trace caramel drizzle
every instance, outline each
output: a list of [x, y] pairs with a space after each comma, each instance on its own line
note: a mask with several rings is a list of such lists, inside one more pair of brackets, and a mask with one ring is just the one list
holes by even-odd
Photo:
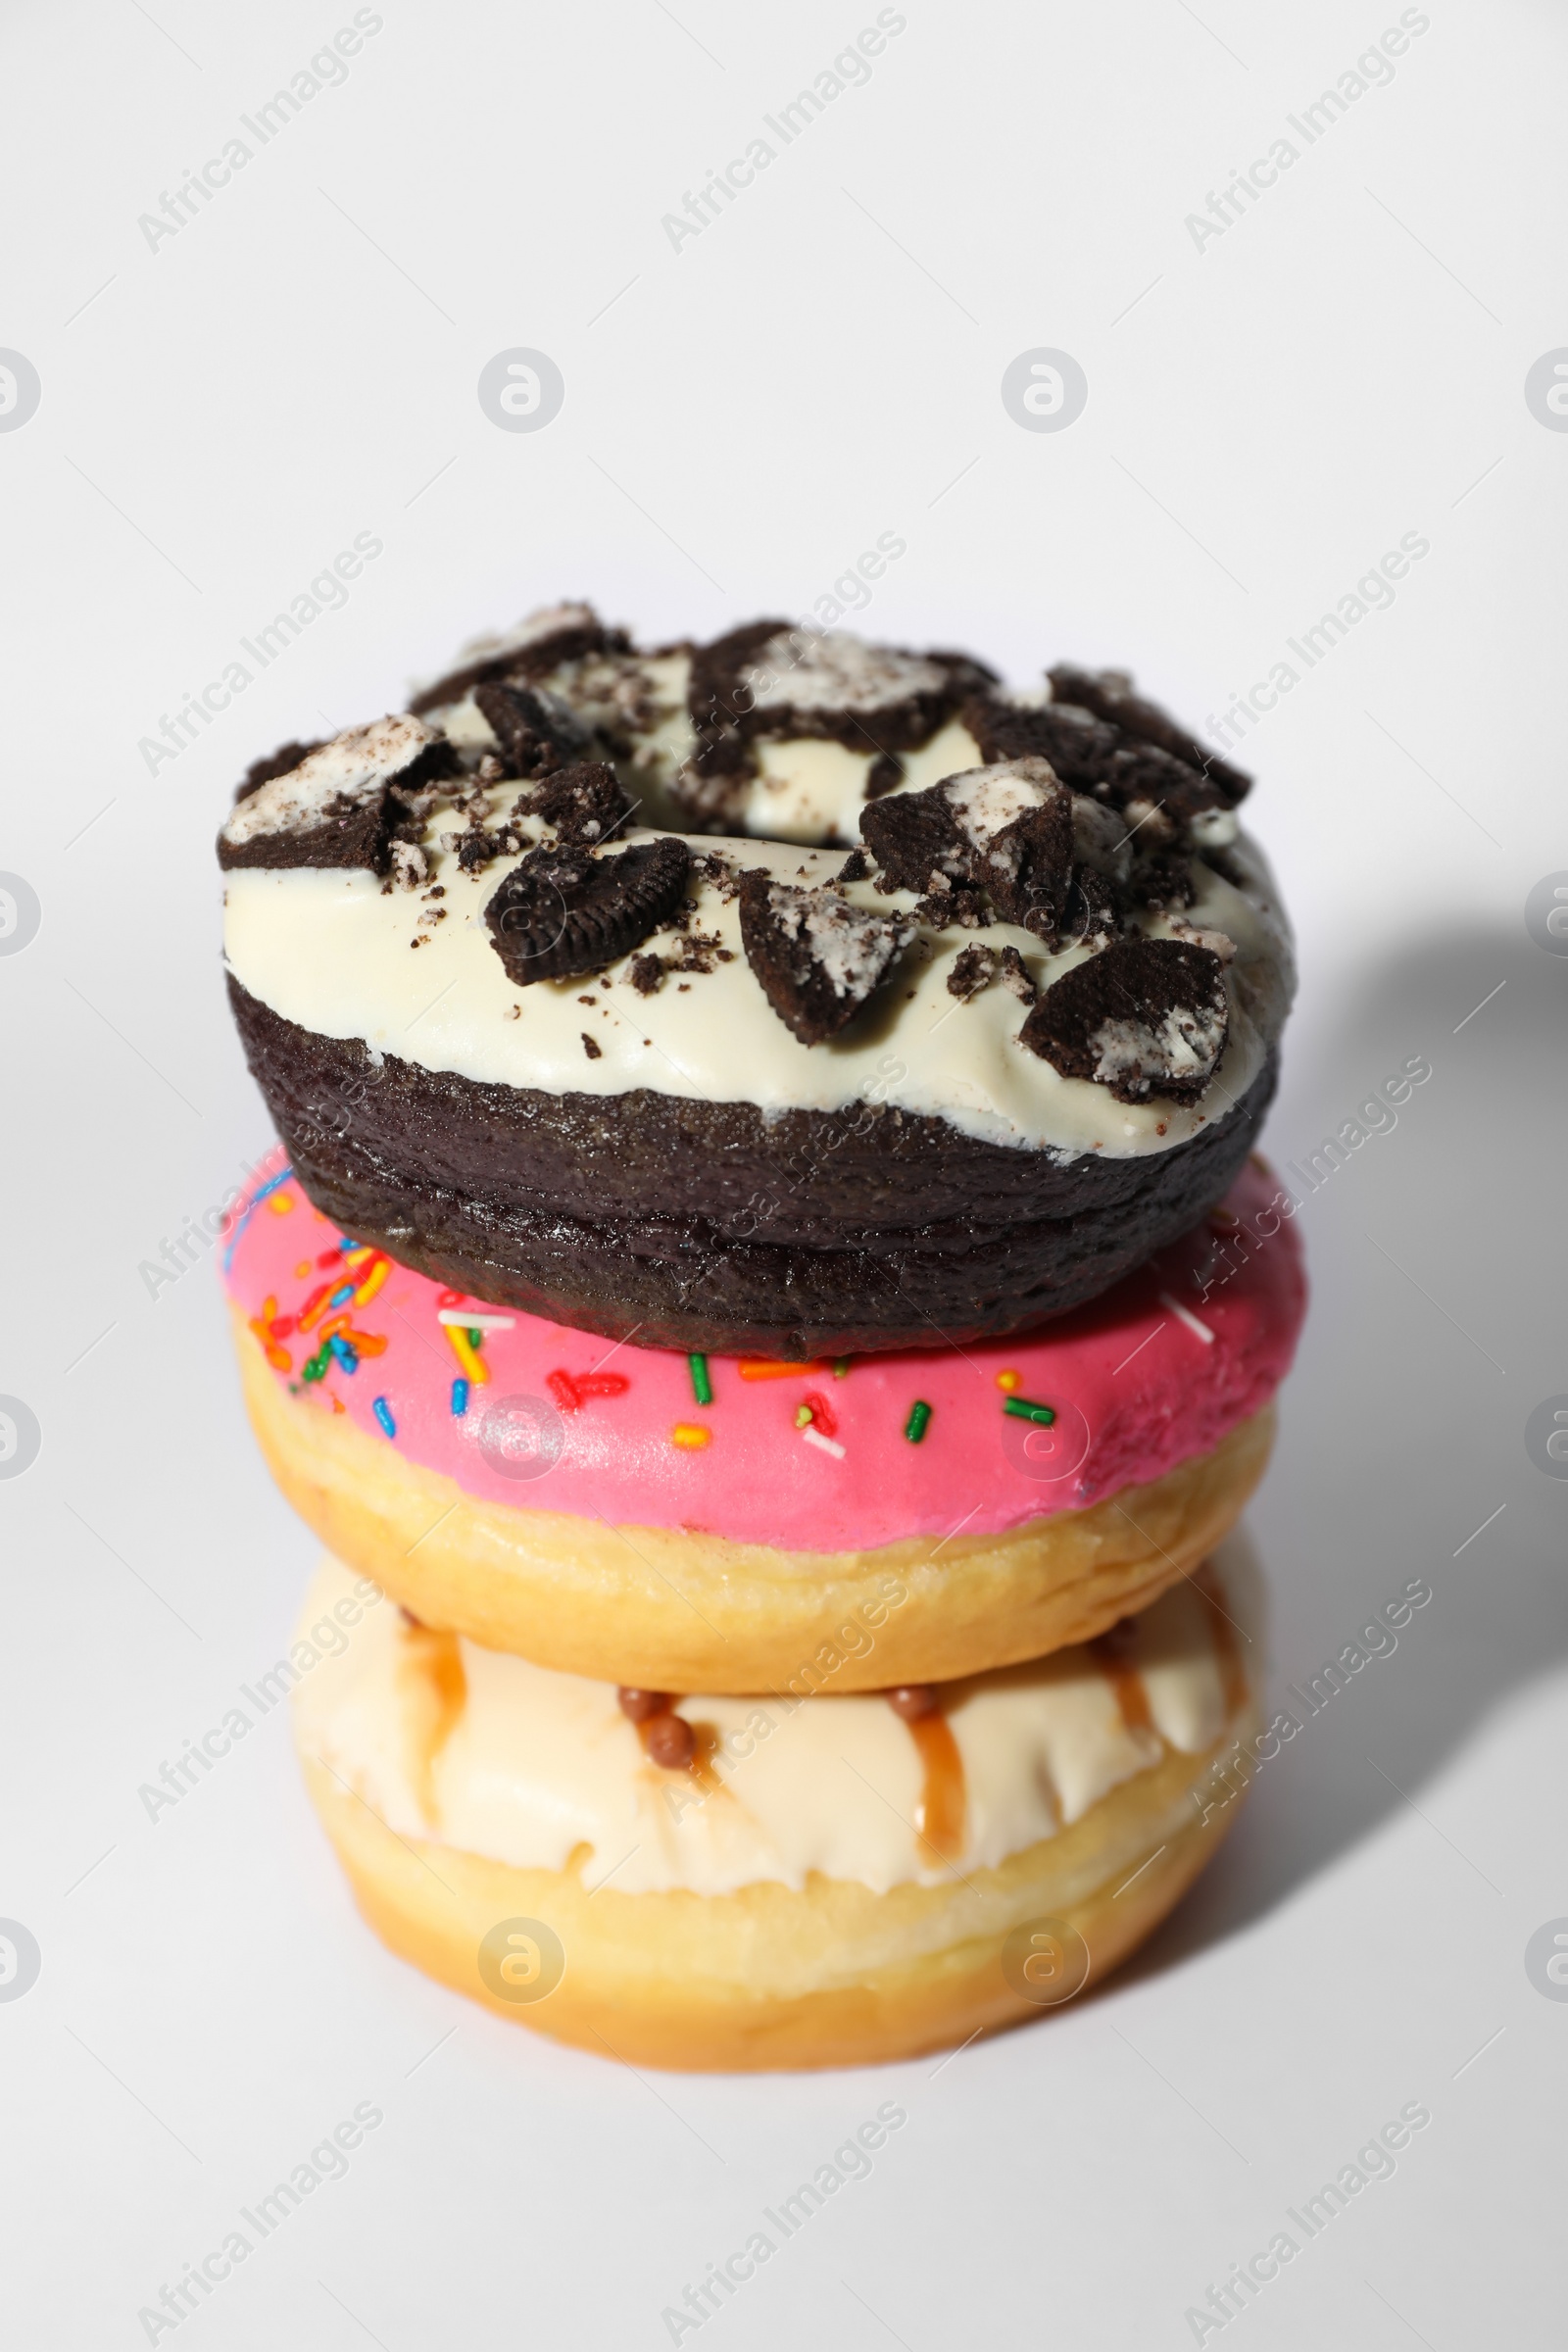
[[1152, 1717], [1147, 1690], [1138, 1667], [1128, 1659], [1118, 1639], [1111, 1633], [1094, 1639], [1088, 1646], [1102, 1677], [1110, 1685], [1125, 1729], [1130, 1733], [1147, 1732], [1159, 1739]]
[[1228, 1716], [1236, 1716], [1246, 1707], [1250, 1695], [1250, 1687], [1235, 1625], [1223, 1606], [1210, 1562], [1206, 1561], [1191, 1576], [1190, 1582], [1206, 1608], [1217, 1661], [1220, 1670], [1224, 1702]]
[[408, 1621], [401, 1630], [409, 1664], [415, 1673], [424, 1676], [434, 1691], [437, 1703], [417, 1766], [418, 1784], [424, 1811], [431, 1817], [435, 1815], [434, 1773], [436, 1764], [466, 1704], [466, 1680], [457, 1634], [428, 1627], [404, 1612]]
[[699, 1785], [706, 1795], [722, 1791], [724, 1786], [713, 1767], [713, 1759], [718, 1751], [719, 1737], [715, 1726], [705, 1723], [690, 1723], [694, 1739], [694, 1752], [684, 1765], [671, 1767], [658, 1763], [651, 1750], [651, 1737], [663, 1715], [674, 1711], [672, 1701], [670, 1707], [634, 1724], [645, 1756], [661, 1771], [683, 1771]]
[[952, 1729], [944, 1713], [936, 1710], [907, 1724], [920, 1757], [925, 1778], [913, 1820], [917, 1835], [941, 1856], [951, 1859], [962, 1850], [965, 1831], [966, 1791], [962, 1760]]

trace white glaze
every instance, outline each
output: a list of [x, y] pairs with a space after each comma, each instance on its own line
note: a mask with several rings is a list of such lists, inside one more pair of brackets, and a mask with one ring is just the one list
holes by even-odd
[[[819, 1696], [800, 1701], [704, 1696], [682, 1700], [679, 1712], [719, 1734], [714, 1789], [706, 1795], [686, 1773], [664, 1773], [650, 1764], [611, 1687], [460, 1642], [467, 1698], [431, 1769], [424, 1769], [438, 1709], [417, 1636], [389, 1602], [370, 1607], [347, 1638], [348, 1647], [303, 1680], [295, 1696], [297, 1739], [402, 1837], [432, 1838], [519, 1867], [564, 1870], [576, 1856], [588, 1886], [610, 1879], [625, 1894], [679, 1887], [715, 1895], [763, 1880], [801, 1888], [813, 1872], [884, 1891], [902, 1883], [939, 1884], [956, 1871], [991, 1867], [1078, 1820], [1100, 1797], [1156, 1762], [1167, 1746], [1194, 1755], [1211, 1746], [1225, 1728], [1223, 1682], [1207, 1609], [1185, 1582], [1140, 1615], [1130, 1663], [1142, 1670], [1154, 1732], [1127, 1730], [1109, 1682], [1082, 1647], [955, 1685], [946, 1713], [962, 1763], [966, 1796], [964, 1844], [949, 1865], [934, 1855], [913, 1829], [923, 1774], [912, 1735], [880, 1695]], [[350, 1572], [326, 1558], [306, 1603], [303, 1636], [355, 1588]], [[1245, 1572], [1225, 1574], [1225, 1607], [1248, 1614]]]
[[[1293, 981], [1288, 938], [1261, 857], [1244, 843], [1236, 852], [1251, 878], [1246, 895], [1199, 862], [1199, 899], [1181, 920], [1229, 935], [1238, 951], [1225, 975], [1231, 1003], [1230, 1040], [1215, 1079], [1197, 1107], [1184, 1110], [1160, 1099], [1126, 1106], [1091, 1081], [1065, 1078], [1016, 1042], [1026, 1009], [999, 981], [963, 1004], [945, 986], [958, 953], [978, 941], [1016, 948], [1041, 987], [1085, 958], [1081, 948], [1052, 954], [1017, 926], [921, 933], [897, 973], [840, 1039], [808, 1049], [775, 1015], [743, 956], [737, 908], [706, 878], [693, 886], [694, 928], [728, 947], [733, 960], [645, 998], [632, 989], [622, 957], [603, 989], [590, 977], [514, 988], [498, 958], [481, 912], [514, 858], [466, 875], [438, 839], [463, 819], [437, 808], [428, 829], [431, 880], [445, 886], [445, 920], [416, 931], [414, 902], [362, 871], [242, 868], [225, 876], [225, 955], [240, 984], [277, 1013], [322, 1036], [356, 1040], [430, 1070], [551, 1093], [617, 1094], [640, 1088], [686, 1098], [828, 1111], [867, 1101], [941, 1117], [978, 1140], [1120, 1158], [1174, 1148], [1231, 1106], [1253, 1081], [1284, 1019]], [[782, 882], [824, 883], [844, 864], [844, 854], [750, 840], [694, 843], [738, 868], [764, 867]], [[912, 894], [880, 895], [869, 882], [848, 886], [852, 902], [882, 913], [913, 909]], [[637, 951], [675, 950], [676, 935], [665, 931]], [[1172, 935], [1165, 917], [1148, 917], [1148, 936]], [[495, 797], [497, 813], [517, 792], [510, 784]], [[598, 1059], [585, 1054], [584, 1031], [601, 1048]]]

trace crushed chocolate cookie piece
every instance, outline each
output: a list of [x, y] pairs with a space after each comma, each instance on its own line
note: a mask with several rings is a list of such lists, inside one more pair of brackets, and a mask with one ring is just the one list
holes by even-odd
[[968, 694], [994, 683], [993, 673], [963, 656], [941, 653], [923, 655], [866, 644], [843, 632], [821, 632], [775, 619], [750, 623], [693, 651], [687, 699], [697, 745], [673, 784], [676, 795], [693, 819], [713, 830], [734, 817], [746, 780], [757, 771], [753, 747], [758, 740], [827, 739], [874, 756], [872, 793], [887, 793], [895, 780], [881, 761], [926, 744]]
[[1019, 924], [1054, 944], [1067, 892], [1074, 849], [1072, 797], [1044, 760], [1029, 758], [965, 771], [922, 791], [868, 805], [861, 812], [861, 831], [887, 875], [902, 887], [928, 892], [945, 878], [986, 891], [1002, 919]]
[[498, 775], [531, 779], [549, 776], [570, 762], [582, 760], [592, 748], [590, 730], [560, 696], [513, 681], [503, 680], [478, 685], [473, 698], [501, 748]]
[[1229, 1009], [1221, 959], [1206, 949], [1177, 940], [1122, 940], [1064, 974], [1040, 1000], [1022, 1027], [1021, 1042], [1065, 1075], [1100, 1082], [1120, 1102], [1141, 1102], [1157, 1094], [1186, 1106], [1198, 1102], [1219, 1060], [1228, 1035]]
[[399, 838], [390, 843], [387, 887], [395, 885], [406, 890], [415, 890], [428, 880], [430, 869], [427, 852], [416, 843]]
[[843, 884], [865, 879], [869, 873], [870, 868], [863, 847], [856, 846], [849, 854], [833, 879], [835, 883]]
[[1040, 992], [1019, 952], [1014, 946], [1006, 945], [1001, 952], [1000, 961], [1003, 984], [1026, 1005], [1032, 1005], [1037, 1002]]
[[1171, 936], [1188, 944], [1202, 948], [1218, 956], [1223, 965], [1234, 960], [1237, 950], [1235, 941], [1225, 932], [1215, 929], [1195, 926], [1180, 918], [1170, 918], [1169, 928]]
[[1125, 899], [1134, 906], [1160, 909], [1180, 908], [1192, 905], [1197, 895], [1191, 860], [1185, 850], [1169, 849], [1135, 858], [1124, 890]]
[[345, 732], [308, 755], [297, 766], [268, 779], [239, 801], [218, 836], [220, 867], [362, 867], [384, 876], [389, 869], [394, 839], [417, 839], [428, 805], [426, 787], [459, 767], [453, 748], [416, 718], [401, 713]]
[[869, 764], [864, 783], [863, 796], [867, 801], [877, 799], [896, 789], [904, 780], [905, 769], [902, 760], [895, 754], [882, 752]]
[[1126, 734], [1153, 746], [1214, 782], [1227, 806], [1238, 806], [1250, 788], [1253, 778], [1213, 754], [1157, 706], [1135, 695], [1129, 674], [1113, 669], [1091, 672], [1063, 663], [1048, 671], [1054, 694], [1059, 702], [1082, 707], [1102, 720], [1111, 722]]
[[680, 941], [678, 956], [670, 959], [669, 968], [681, 973], [710, 973], [718, 960], [727, 961], [733, 959], [732, 952], [722, 948], [717, 934], [706, 934], [688, 929]]
[[269, 757], [255, 761], [247, 768], [244, 778], [234, 791], [233, 800], [236, 805], [275, 777], [292, 772], [313, 753], [321, 749], [326, 739], [314, 739], [308, 742], [291, 741], [280, 746]]
[[416, 696], [411, 707], [416, 713], [440, 709], [465, 698], [472, 688], [493, 679], [506, 678], [532, 681], [548, 675], [564, 663], [599, 654], [630, 654], [633, 645], [624, 630], [606, 627], [587, 604], [567, 604], [536, 612], [502, 636], [475, 642], [456, 667]]
[[657, 992], [662, 983], [665, 969], [664, 960], [657, 954], [649, 953], [633, 956], [627, 968], [626, 976], [637, 993], [645, 997]]
[[740, 895], [740, 872], [725, 858], [715, 855], [694, 855], [694, 870], [710, 883], [725, 905], [733, 903]]
[[961, 719], [990, 762], [1032, 756], [1046, 759], [1065, 785], [1120, 810], [1132, 800], [1162, 804], [1172, 822], [1180, 827], [1229, 805], [1220, 784], [1159, 747], [1130, 735], [1079, 706], [1058, 701], [1043, 706], [1014, 704], [998, 695], [982, 695], [965, 704]]
[[1105, 875], [1091, 864], [1074, 864], [1060, 928], [1060, 945], [1083, 946], [1098, 951], [1109, 945], [1122, 929], [1117, 892]]
[[740, 908], [742, 938], [749, 964], [777, 1015], [805, 1045], [820, 1044], [841, 1031], [885, 978], [897, 956], [914, 937], [914, 924], [906, 918], [883, 915], [853, 906], [825, 887], [808, 890], [777, 882], [763, 869], [753, 869], [741, 876]]
[[499, 857], [516, 855], [523, 845], [522, 836], [505, 827], [493, 832], [487, 831], [482, 824], [472, 823], [463, 834], [442, 837], [442, 846], [455, 851], [460, 868], [468, 873], [480, 872]]
[[517, 800], [513, 814], [533, 816], [555, 826], [560, 842], [592, 846], [606, 842], [631, 811], [632, 805], [612, 769], [602, 761], [576, 761], [558, 770]]
[[881, 868], [881, 881], [891, 889], [902, 888], [925, 894], [935, 873], [951, 879], [963, 872], [967, 852], [956, 816], [940, 786], [868, 805], [859, 817], [861, 834]]
[[571, 845], [543, 845], [529, 852], [504, 879], [485, 907], [485, 918], [507, 974], [516, 985], [592, 973], [636, 948], [672, 913], [685, 892], [691, 853], [681, 837], [663, 836], [613, 854], [598, 855]]
[[960, 886], [939, 890], [935, 888], [918, 902], [913, 911], [917, 919], [937, 929], [954, 927], [984, 928], [990, 919], [990, 912], [982, 892]]
[[983, 945], [974, 945], [962, 950], [956, 959], [947, 981], [948, 992], [965, 1002], [980, 993], [995, 979], [999, 959], [995, 951]]
[[597, 1059], [602, 1057], [602, 1049], [599, 1045], [587, 1032], [580, 1033], [585, 1054], [589, 1059]]
[[1123, 812], [1075, 791], [1073, 795], [1074, 853], [1078, 860], [1116, 886], [1126, 882], [1133, 857], [1128, 819]]

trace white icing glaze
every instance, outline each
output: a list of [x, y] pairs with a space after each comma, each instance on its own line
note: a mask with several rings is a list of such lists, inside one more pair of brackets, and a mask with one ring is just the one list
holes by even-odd
[[[830, 839], [849, 843], [857, 840], [868, 774], [876, 755], [825, 739], [803, 738], [778, 741], [761, 739], [753, 746], [760, 773], [743, 781], [735, 819], [745, 832], [790, 842], [809, 843]], [[973, 767], [981, 759], [979, 748], [961, 722], [950, 719], [923, 747], [898, 756], [905, 774], [896, 791], [921, 790], [957, 770]]]
[[[1078, 1820], [1102, 1795], [1155, 1763], [1167, 1747], [1198, 1755], [1220, 1738], [1226, 1719], [1222, 1673], [1206, 1607], [1185, 1583], [1140, 1615], [1128, 1663], [1142, 1672], [1153, 1730], [1127, 1728], [1109, 1680], [1080, 1646], [954, 1686], [945, 1710], [963, 1768], [966, 1801], [963, 1848], [946, 1865], [914, 1833], [923, 1773], [912, 1734], [880, 1695], [822, 1696], [797, 1701], [702, 1695], [680, 1701], [679, 1712], [718, 1736], [709, 1794], [685, 1773], [663, 1773], [648, 1762], [612, 1687], [459, 1642], [467, 1698], [431, 1765], [428, 1754], [440, 1708], [424, 1658], [429, 1644], [389, 1602], [371, 1606], [347, 1637], [347, 1648], [317, 1667], [295, 1691], [297, 1739], [402, 1837], [432, 1838], [519, 1867], [564, 1870], [575, 1856], [590, 1886], [610, 1878], [625, 1894], [678, 1887], [714, 1895], [762, 1880], [800, 1888], [813, 1872], [884, 1891], [902, 1883], [939, 1884], [957, 1871], [991, 1867]], [[350, 1572], [326, 1558], [307, 1600], [302, 1635], [355, 1588]], [[1222, 1585], [1227, 1610], [1243, 1606], [1230, 1574]]]
[[[1226, 975], [1231, 1010], [1229, 1041], [1213, 1085], [1199, 1106], [1184, 1110], [1159, 1098], [1127, 1106], [1088, 1080], [1067, 1078], [1017, 1043], [1025, 1007], [1000, 981], [961, 1004], [946, 982], [960, 951], [973, 943], [1016, 947], [1034, 980], [1046, 987], [1086, 956], [1080, 947], [1054, 954], [1017, 926], [920, 933], [900, 969], [844, 1036], [813, 1048], [799, 1043], [773, 1011], [743, 956], [737, 910], [709, 879], [693, 879], [693, 927], [717, 939], [733, 957], [709, 974], [668, 975], [656, 996], [640, 997], [628, 980], [629, 956], [612, 963], [603, 990], [589, 977], [515, 988], [507, 978], [481, 912], [514, 858], [466, 875], [438, 838], [463, 820], [438, 807], [429, 822], [430, 880], [445, 887], [446, 920], [417, 932], [409, 900], [362, 871], [244, 868], [225, 875], [225, 949], [230, 968], [249, 993], [300, 1026], [438, 1071], [550, 1093], [619, 1094], [638, 1088], [694, 1099], [827, 1111], [869, 1101], [941, 1117], [975, 1139], [1052, 1150], [1068, 1157], [1096, 1149], [1114, 1158], [1172, 1149], [1231, 1106], [1253, 1081], [1284, 1019], [1293, 981], [1288, 940], [1261, 856], [1244, 843], [1235, 853], [1250, 878], [1246, 894], [1199, 863], [1197, 904], [1182, 912], [1188, 925], [1224, 931], [1238, 947]], [[844, 854], [749, 840], [694, 844], [737, 868], [763, 867], [784, 883], [824, 884], [844, 864]], [[881, 913], [909, 912], [913, 894], [879, 895], [869, 882], [849, 885], [851, 902]], [[677, 933], [655, 933], [637, 952], [675, 952]], [[1148, 936], [1170, 936], [1166, 918], [1148, 917]], [[508, 784], [495, 796], [498, 814], [519, 788]], [[581, 1041], [586, 1028], [602, 1051], [591, 1060]]]
[[398, 713], [344, 732], [310, 755], [297, 767], [265, 783], [239, 803], [222, 828], [222, 839], [233, 847], [281, 832], [306, 830], [321, 821], [337, 802], [359, 800], [375, 787], [399, 775], [436, 737], [434, 729], [416, 717]]

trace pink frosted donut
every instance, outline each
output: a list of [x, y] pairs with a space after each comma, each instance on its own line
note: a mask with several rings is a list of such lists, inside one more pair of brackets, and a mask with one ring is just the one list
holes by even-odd
[[223, 1258], [249, 1402], [260, 1440], [286, 1494], [338, 1555], [374, 1576], [422, 1620], [566, 1670], [662, 1690], [771, 1689], [814, 1671], [842, 1690], [981, 1671], [1091, 1636], [1199, 1562], [1236, 1517], [1266, 1459], [1271, 1396], [1290, 1365], [1305, 1301], [1300, 1256], [1281, 1195], [1261, 1160], [1250, 1163], [1219, 1209], [1095, 1303], [1023, 1337], [806, 1364], [645, 1350], [461, 1297], [341, 1234], [309, 1203], [278, 1150], [232, 1222]]

